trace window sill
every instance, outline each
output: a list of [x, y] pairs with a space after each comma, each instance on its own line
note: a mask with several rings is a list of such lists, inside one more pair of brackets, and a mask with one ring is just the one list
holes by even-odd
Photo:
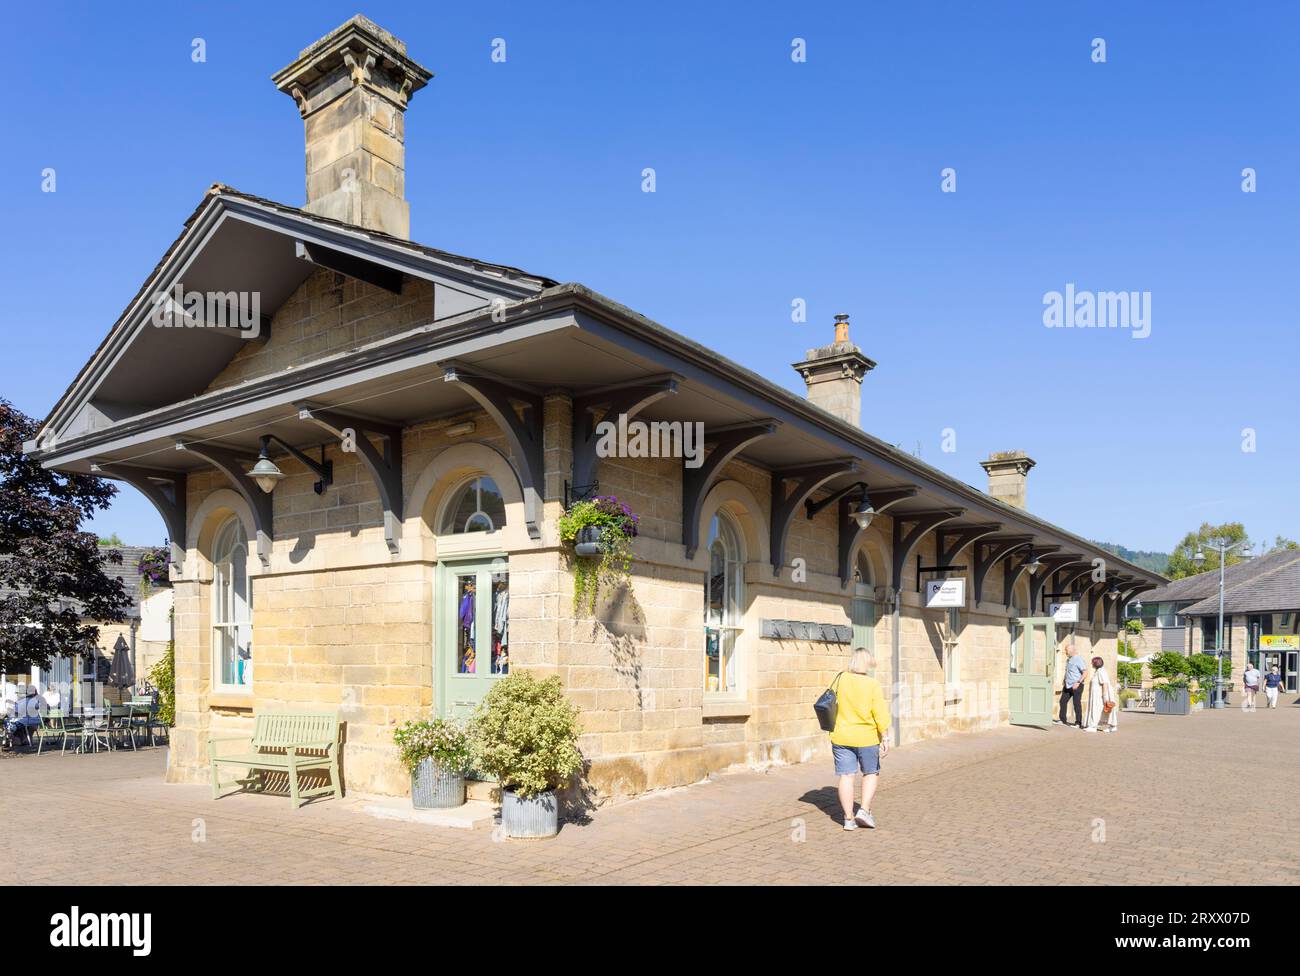
[[732, 701], [722, 700], [712, 701], [706, 700], [703, 705], [703, 720], [723, 718], [749, 718], [752, 713], [752, 705], [747, 701]]
[[252, 692], [214, 691], [208, 695], [208, 705], [210, 709], [241, 709], [252, 710], [254, 705]]

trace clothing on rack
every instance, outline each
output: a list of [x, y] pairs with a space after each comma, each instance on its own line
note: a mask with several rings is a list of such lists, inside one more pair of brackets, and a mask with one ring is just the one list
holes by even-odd
[[507, 584], [499, 583], [494, 592], [493, 628], [499, 636], [500, 642], [504, 644], [508, 643], [509, 590]]

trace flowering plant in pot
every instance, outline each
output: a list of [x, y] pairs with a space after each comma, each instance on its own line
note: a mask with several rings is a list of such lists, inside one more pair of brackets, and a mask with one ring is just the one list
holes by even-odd
[[170, 552], [167, 546], [147, 548], [138, 559], [136, 569], [139, 576], [139, 586], [142, 592], [147, 594], [155, 587], [168, 585], [169, 581], [168, 567], [170, 562]]
[[601, 584], [614, 587], [629, 583], [632, 554], [631, 543], [638, 533], [638, 518], [629, 507], [613, 496], [597, 496], [591, 499], [574, 502], [558, 521], [561, 542], [573, 547], [574, 589], [574, 606], [576, 610], [590, 612], [594, 609]]
[[435, 718], [430, 720], [410, 720], [398, 727], [394, 733], [394, 740], [400, 750], [400, 760], [411, 774], [413, 806], [420, 809], [454, 807], [465, 803], [465, 773], [471, 762], [471, 746], [467, 730], [452, 719]]
[[540, 679], [525, 671], [515, 671], [495, 682], [479, 704], [470, 722], [474, 767], [495, 776], [501, 788], [501, 823], [509, 837], [546, 837], [558, 834], [558, 804], [556, 792], [582, 770], [582, 758], [576, 744], [581, 731], [575, 706], [565, 697], [559, 677]]

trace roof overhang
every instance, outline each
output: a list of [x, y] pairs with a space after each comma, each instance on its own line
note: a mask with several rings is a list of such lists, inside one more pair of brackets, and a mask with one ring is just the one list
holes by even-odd
[[576, 397], [591, 390], [668, 374], [678, 377], [675, 395], [657, 399], [637, 419], [704, 423], [705, 432], [768, 420], [779, 422], [775, 432], [754, 442], [742, 455], [747, 462], [776, 471], [853, 458], [859, 469], [828, 481], [819, 490], [829, 492], [865, 480], [873, 490], [915, 486], [888, 511], [893, 516], [947, 509], [964, 511], [946, 530], [997, 522], [1003, 533], [1030, 535], [1036, 544], [1105, 559], [1108, 566], [1136, 579], [1157, 583], [1163, 579], [1020, 509], [1006, 505], [824, 411], [774, 383], [578, 284], [552, 287], [501, 308], [472, 310], [339, 355], [154, 409], [70, 439], [39, 453], [45, 466], [89, 473], [96, 462], [184, 472], [200, 465], [193, 452], [176, 449], [176, 441], [204, 441], [255, 457], [260, 435], [270, 433], [303, 448], [322, 442], [321, 428], [298, 417], [298, 403], [345, 409], [386, 424], [402, 426], [471, 411], [475, 404], [457, 384], [444, 382], [440, 365], [454, 363], [523, 390], [569, 389]]

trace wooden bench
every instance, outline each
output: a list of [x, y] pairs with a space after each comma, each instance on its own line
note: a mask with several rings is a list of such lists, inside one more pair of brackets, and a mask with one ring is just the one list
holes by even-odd
[[[342, 797], [338, 760], [341, 732], [338, 714], [334, 712], [263, 712], [256, 715], [253, 736], [209, 738], [208, 746], [211, 774], [212, 799], [219, 799], [222, 788], [237, 784], [245, 789], [255, 782], [259, 790], [265, 789], [262, 771], [286, 772], [293, 807], [297, 809], [305, 799], [331, 792], [338, 798]], [[329, 785], [300, 789], [299, 778], [302, 772], [328, 770], [330, 777]], [[221, 783], [218, 768], [225, 765], [241, 766], [257, 775]], [[245, 749], [218, 754], [218, 744], [244, 742]]]

